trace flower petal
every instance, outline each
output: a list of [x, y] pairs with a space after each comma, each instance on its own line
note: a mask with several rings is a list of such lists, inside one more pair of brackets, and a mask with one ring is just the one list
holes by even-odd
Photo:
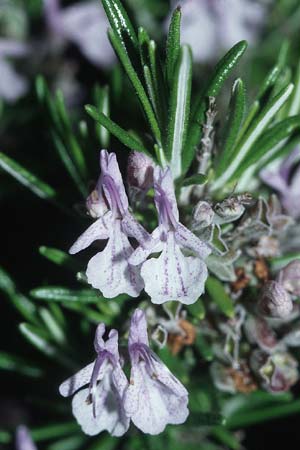
[[[128, 211], [128, 200], [125, 189], [122, 177], [116, 157], [116, 153], [109, 153], [105, 150], [101, 150], [100, 157], [100, 161], [102, 173], [103, 178], [106, 175], [110, 177], [114, 182], [114, 184], [117, 190], [119, 199], [122, 205], [124, 211]], [[106, 196], [111, 206], [112, 202], [109, 191], [103, 184], [103, 188]]]
[[[175, 220], [179, 220], [179, 215], [175, 193], [173, 180], [170, 168], [162, 169], [158, 165], [154, 169], [154, 188], [159, 194], [162, 190], [165, 195], [170, 203], [170, 204]], [[155, 201], [158, 212], [160, 208], [159, 202]]]
[[203, 242], [193, 233], [180, 223], [178, 223], [175, 235], [176, 242], [182, 247], [190, 250], [194, 252], [198, 256], [204, 260], [211, 252], [210, 248]]
[[[82, 387], [90, 383], [95, 361], [94, 361], [76, 373], [76, 374], [69, 378], [60, 385], [59, 390], [60, 394], [65, 397], [71, 396], [73, 394]], [[99, 373], [98, 378], [99, 379], [103, 376], [104, 364], [102, 369]]]
[[166, 244], [162, 253], [158, 258], [152, 258], [148, 260], [142, 265], [141, 274], [145, 284], [145, 290], [150, 295], [152, 303], [160, 304], [173, 299], [185, 304], [192, 304], [198, 299], [203, 292], [206, 279], [208, 275], [206, 264], [201, 259], [193, 257], [187, 257], [183, 255], [174, 238], [174, 235], [171, 231], [168, 235]]
[[110, 234], [112, 219], [112, 215], [110, 211], [108, 213], [101, 217], [97, 220], [78, 238], [69, 251], [70, 254], [74, 254], [88, 247], [93, 241], [100, 239], [108, 239]]
[[129, 347], [134, 344], [136, 343], [140, 343], [144, 344], [148, 346], [149, 344], [147, 329], [147, 323], [145, 313], [141, 309], [137, 308], [134, 312], [131, 318], [130, 330], [129, 335], [128, 344], [129, 342]]
[[143, 282], [140, 276], [139, 268], [130, 265], [128, 261], [133, 252], [133, 248], [129, 242], [127, 237], [121, 230], [121, 220], [115, 220], [112, 225], [110, 238], [104, 250], [95, 255], [89, 262], [86, 273], [89, 283], [95, 288], [99, 289], [106, 298], [112, 298], [122, 293], [126, 293], [133, 297], [137, 297], [143, 288]]
[[126, 235], [134, 238], [143, 246], [148, 242], [151, 240], [150, 235], [138, 221], [129, 213], [128, 213], [123, 217], [122, 222], [122, 228]]
[[112, 436], [121, 436], [126, 432], [129, 427], [129, 418], [126, 417], [121, 404], [121, 398], [118, 391], [115, 390], [112, 385], [111, 372], [105, 374], [105, 376], [102, 382], [98, 384], [96, 394], [97, 398], [96, 409], [96, 417], [94, 417], [93, 410], [93, 405], [89, 401], [89, 389], [84, 389], [78, 392], [74, 397], [72, 403], [72, 407], [73, 413], [83, 432], [89, 435], [95, 435], [106, 429]]
[[184, 422], [188, 416], [187, 401], [187, 396], [179, 397], [172, 391], [150, 376], [147, 371], [145, 362], [142, 361], [132, 369], [131, 377], [131, 381], [124, 395], [124, 405], [126, 413], [131, 416], [132, 421], [142, 432], [154, 435], [161, 433], [165, 428], [167, 424], [179, 424]]

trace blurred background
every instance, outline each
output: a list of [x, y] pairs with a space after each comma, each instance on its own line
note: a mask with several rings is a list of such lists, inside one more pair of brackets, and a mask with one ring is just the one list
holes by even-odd
[[[111, 95], [112, 118], [126, 128], [143, 129], [140, 113], [129, 84], [123, 75], [106, 36], [108, 23], [99, 0], [60, 1], [56, 0], [0, 0], [0, 150], [15, 160], [59, 192], [59, 199], [54, 201], [36, 196], [0, 168], [0, 208], [1, 212], [0, 265], [11, 276], [20, 292], [28, 292], [37, 285], [56, 285], [62, 283], [71, 287], [76, 285], [73, 274], [53, 264], [41, 255], [40, 246], [54, 247], [66, 251], [80, 232], [86, 220], [84, 209], [84, 195], [79, 196], [75, 181], [66, 171], [49, 113], [42, 100], [42, 78], [46, 80], [51, 99], [62, 94], [79, 142], [83, 144], [89, 167], [89, 190], [97, 178], [99, 141], [93, 122], [88, 118], [83, 106], [87, 103], [96, 103], [102, 86], [108, 85]], [[289, 64], [294, 68], [300, 55], [300, 0], [225, 1], [226, 13], [220, 11], [220, 1], [184, 0], [181, 4], [183, 13], [182, 40], [192, 46], [195, 60], [195, 86], [200, 88], [217, 60], [235, 43], [243, 38], [249, 41], [249, 48], [237, 72], [246, 80], [250, 98], [257, 92], [264, 77], [273, 65], [280, 52], [288, 51]], [[45, 380], [8, 370], [3, 361], [0, 373], [0, 429], [14, 429], [20, 422], [36, 428], [60, 420], [63, 406], [57, 396], [56, 387], [68, 372], [59, 372], [24, 340], [18, 330], [20, 315], [4, 293], [0, 292], [1, 310], [1, 352], [11, 352], [33, 361], [35, 367], [40, 365], [51, 381], [46, 387]], [[281, 448], [288, 445], [290, 449], [299, 448], [300, 440], [298, 431], [300, 415], [265, 423], [247, 428], [243, 445], [248, 449], [260, 450]], [[146, 28], [158, 42], [164, 42], [170, 13], [179, 2], [163, 0], [122, 0], [133, 22]], [[143, 448], [143, 441], [136, 440], [137, 446], [126, 447], [123, 440], [117, 443], [114, 439], [97, 448]], [[113, 141], [111, 147], [118, 152], [124, 168], [127, 157], [118, 143]], [[160, 441], [152, 441], [153, 449], [166, 445]], [[50, 448], [47, 440], [40, 443], [39, 449]], [[78, 447], [69, 442], [65, 444], [65, 450]], [[79, 325], [75, 315], [73, 335]], [[84, 139], [87, 129], [91, 138]], [[79, 212], [81, 221], [74, 217]]]

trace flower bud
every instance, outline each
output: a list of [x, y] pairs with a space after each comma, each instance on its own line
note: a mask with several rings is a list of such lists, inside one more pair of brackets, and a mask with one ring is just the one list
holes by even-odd
[[282, 284], [287, 291], [297, 296], [300, 296], [300, 260], [295, 260], [291, 262], [280, 271], [279, 276], [280, 283]]
[[193, 211], [192, 224], [192, 229], [196, 231], [207, 227], [212, 224], [214, 216], [214, 212], [211, 206], [208, 202], [204, 201], [200, 201], [195, 207]]
[[144, 154], [139, 152], [134, 151], [131, 152], [128, 160], [127, 173], [127, 181], [129, 186], [144, 191], [148, 191], [153, 185], [153, 178], [154, 162], [148, 157]]
[[291, 298], [289, 294], [283, 286], [279, 282], [275, 281], [268, 281], [264, 285], [258, 305], [259, 311], [264, 315], [269, 316], [275, 318], [279, 318], [283, 319], [287, 317], [291, 314], [293, 307], [293, 303]]
[[261, 379], [265, 388], [269, 391], [273, 393], [285, 392], [298, 381], [299, 376], [297, 368], [298, 366], [296, 359], [292, 355], [287, 352], [277, 352], [271, 355], [266, 354], [262, 351], [257, 349], [251, 354], [250, 363], [252, 369]]
[[86, 207], [88, 211], [88, 212], [92, 218], [98, 218], [102, 216], [107, 210], [107, 205], [102, 195], [99, 195], [99, 191], [96, 187], [90, 194], [87, 198], [86, 203]]

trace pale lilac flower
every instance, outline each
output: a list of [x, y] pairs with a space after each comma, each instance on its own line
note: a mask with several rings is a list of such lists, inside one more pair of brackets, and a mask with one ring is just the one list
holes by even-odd
[[140, 268], [130, 265], [128, 261], [134, 250], [127, 237], [133, 237], [144, 245], [149, 239], [149, 235], [128, 211], [129, 205], [115, 153], [109, 154], [106, 150], [102, 150], [100, 155], [101, 173], [97, 186], [97, 198], [90, 210], [94, 209], [94, 215], [102, 214], [77, 240], [71, 248], [69, 253], [74, 254], [86, 248], [96, 240], [108, 240], [104, 250], [98, 253], [89, 261], [86, 273], [88, 281], [93, 287], [99, 289], [105, 297], [112, 298], [122, 293], [126, 293], [133, 297], [138, 296], [144, 285], [140, 273]]
[[[136, 249], [130, 259], [130, 263], [134, 265], [142, 264], [141, 275], [145, 283], [145, 290], [150, 296], [153, 303], [160, 304], [170, 300], [177, 300], [185, 304], [193, 304], [203, 292], [208, 273], [204, 260], [210, 253], [210, 248], [199, 239], [195, 235], [179, 222], [179, 216], [171, 173], [169, 168], [163, 169], [155, 167], [154, 174], [155, 202], [159, 217], [159, 226], [153, 231], [151, 241]], [[153, 257], [147, 260], [148, 256], [160, 252], [159, 257]], [[187, 251], [194, 256], [186, 256]]]
[[26, 426], [21, 425], [17, 427], [16, 436], [16, 450], [37, 450], [37, 448], [34, 443]]
[[142, 431], [153, 435], [161, 433], [165, 428], [167, 424], [180, 424], [184, 423], [189, 413], [187, 408], [188, 398], [188, 393], [184, 386], [174, 376], [163, 363], [149, 347], [146, 318], [144, 312], [137, 308], [132, 316], [129, 337], [129, 352], [132, 365], [130, 379], [130, 383], [127, 388], [124, 397], [124, 406], [126, 413], [131, 419], [134, 424]]
[[9, 103], [14, 102], [25, 94], [28, 89], [28, 82], [24, 77], [16, 72], [12, 64], [7, 58], [18, 58], [26, 56], [29, 50], [28, 46], [20, 42], [1, 38], [0, 43], [0, 98]]
[[300, 260], [295, 260], [291, 262], [280, 271], [278, 276], [278, 280], [288, 292], [299, 297], [300, 297]]
[[[65, 397], [75, 394], [72, 401], [72, 408], [73, 414], [84, 432], [89, 435], [95, 435], [106, 429], [112, 436], [121, 436], [128, 430], [130, 420], [125, 414], [122, 402], [123, 395], [128, 384], [127, 379], [121, 367], [118, 349], [118, 332], [112, 329], [106, 342], [102, 339], [105, 332], [105, 324], [100, 324], [97, 329], [94, 344], [97, 355], [96, 360], [85, 367], [61, 384], [59, 388], [60, 394]], [[89, 385], [89, 387], [82, 389], [85, 385]]]
[[84, 56], [91, 62], [97, 66], [102, 67], [110, 66], [115, 61], [114, 53], [109, 42], [107, 35], [107, 29], [109, 26], [105, 13], [99, 1], [92, 0], [84, 2], [79, 2], [60, 10], [60, 0], [44, 0], [46, 18], [50, 28], [55, 36], [59, 36], [73, 43], [78, 46]]
[[129, 156], [127, 170], [127, 180], [130, 187], [134, 187], [140, 190], [144, 191], [148, 191], [153, 185], [153, 173], [155, 164], [148, 156], [140, 152], [132, 151]]
[[250, 43], [255, 42], [260, 28], [264, 21], [265, 15], [265, 9], [261, 2], [249, 0], [183, 0], [180, 2], [173, 1], [174, 7], [179, 3], [182, 9], [182, 21], [181, 34], [182, 42], [191, 45], [195, 61], [199, 62], [215, 60], [223, 50], [227, 50], [241, 40], [246, 40]]
[[273, 281], [268, 281], [264, 284], [261, 295], [259, 299], [258, 307], [260, 312], [265, 315], [270, 317], [277, 318], [283, 318], [289, 317], [293, 309], [293, 302], [290, 295], [282, 285], [277, 281], [271, 280]]
[[273, 393], [276, 393], [288, 391], [299, 379], [298, 369], [298, 364], [296, 359], [292, 355], [287, 352], [279, 352], [269, 355], [258, 349], [251, 354], [250, 363], [253, 371], [257, 373], [262, 379], [264, 388]]
[[296, 219], [300, 218], [300, 165], [298, 164], [300, 160], [300, 149], [298, 146], [280, 165], [279, 167], [265, 169], [261, 171], [260, 175], [263, 181], [278, 192], [280, 197], [281, 202], [284, 208], [290, 216]]

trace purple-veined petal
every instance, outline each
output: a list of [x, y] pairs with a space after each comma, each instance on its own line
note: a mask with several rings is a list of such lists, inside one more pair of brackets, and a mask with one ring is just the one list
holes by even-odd
[[143, 282], [140, 276], [140, 272], [139, 267], [131, 266], [128, 261], [134, 250], [128, 240], [127, 236], [121, 231], [121, 220], [114, 220], [110, 233], [110, 237], [105, 249], [97, 254], [89, 261], [86, 273], [89, 283], [95, 288], [99, 289], [106, 298], [112, 298], [122, 293], [126, 293], [133, 297], [137, 297], [143, 288]]
[[[123, 211], [126, 212], [128, 209], [128, 200], [125, 189], [122, 177], [117, 160], [115, 153], [108, 153], [107, 150], [101, 150], [100, 156], [101, 173], [104, 179], [105, 176], [111, 177], [109, 178], [113, 180], [118, 196], [118, 200], [122, 206]], [[113, 199], [110, 198], [110, 192], [103, 183], [103, 188], [107, 199], [111, 206]]]
[[131, 318], [130, 330], [129, 335], [128, 343], [129, 347], [134, 344], [136, 343], [140, 343], [145, 345], [148, 346], [149, 344], [147, 329], [147, 324], [146, 317], [144, 311], [138, 308], [134, 311], [134, 312]]
[[[170, 204], [171, 209], [174, 217], [177, 222], [179, 219], [179, 215], [175, 193], [173, 180], [170, 168], [162, 169], [157, 165], [154, 169], [154, 187], [156, 191], [156, 195], [159, 195], [160, 192], [163, 192]], [[159, 210], [159, 202], [155, 199], [157, 210]]]
[[106, 346], [104, 341], [103, 336], [105, 332], [105, 325], [104, 323], [100, 323], [97, 327], [94, 340], [94, 347], [96, 352], [98, 353], [101, 351], [105, 350]]
[[151, 238], [150, 235], [140, 223], [129, 213], [125, 214], [122, 220], [122, 228], [124, 232], [127, 236], [135, 238], [138, 242], [140, 244], [144, 247], [147, 243], [149, 243]]
[[175, 235], [176, 242], [183, 248], [189, 249], [195, 253], [199, 258], [205, 259], [211, 252], [210, 248], [188, 229], [180, 223], [178, 223]]
[[37, 448], [32, 439], [30, 435], [29, 431], [26, 426], [21, 425], [17, 427], [16, 436], [16, 450], [37, 450]]
[[112, 371], [107, 371], [103, 379], [98, 385], [96, 391], [97, 400], [96, 407], [96, 415], [93, 411], [93, 406], [89, 399], [89, 389], [84, 389], [78, 392], [74, 397], [72, 403], [72, 408], [74, 416], [84, 432], [89, 435], [95, 435], [106, 429], [112, 436], [121, 436], [126, 432], [129, 427], [129, 423], [130, 419], [126, 417], [123, 409], [122, 402], [123, 391], [119, 391], [112, 378]]
[[[82, 369], [62, 383], [59, 388], [59, 391], [62, 396], [67, 397], [72, 395], [82, 387], [90, 383], [92, 375], [95, 362], [94, 361]], [[97, 377], [97, 380], [99, 380], [103, 377], [105, 372], [107, 368], [107, 364], [106, 360], [102, 365]]]
[[124, 399], [124, 407], [128, 416], [130, 416], [132, 421], [141, 431], [154, 435], [161, 433], [165, 428], [167, 424], [177, 424], [184, 423], [188, 415], [188, 410], [187, 408], [188, 396], [177, 396], [173, 391], [165, 386], [155, 379], [155, 377], [150, 376], [144, 361], [140, 361], [137, 365], [132, 368], [130, 384], [125, 392]]
[[179, 301], [184, 304], [191, 304], [195, 302], [204, 291], [205, 282], [208, 275], [206, 264], [201, 259], [194, 257], [188, 257], [184, 256], [179, 247], [175, 242], [174, 233], [168, 233], [167, 241], [161, 254], [158, 258], [152, 258], [148, 260], [142, 265], [141, 274], [145, 284], [145, 290], [150, 295], [152, 303], [160, 304], [172, 300]]
[[129, 263], [135, 266], [142, 264], [147, 259], [149, 255], [153, 253], [157, 253], [162, 251], [164, 247], [164, 243], [160, 239], [160, 229], [158, 226], [151, 234], [149, 239], [143, 246], [141, 245], [134, 251], [129, 260]]
[[72, 246], [69, 251], [70, 254], [74, 254], [88, 247], [92, 243], [96, 240], [100, 239], [105, 240], [103, 239], [108, 239], [111, 231], [112, 221], [112, 215], [110, 211], [105, 214], [105, 215], [101, 217], [92, 224], [76, 241]]

